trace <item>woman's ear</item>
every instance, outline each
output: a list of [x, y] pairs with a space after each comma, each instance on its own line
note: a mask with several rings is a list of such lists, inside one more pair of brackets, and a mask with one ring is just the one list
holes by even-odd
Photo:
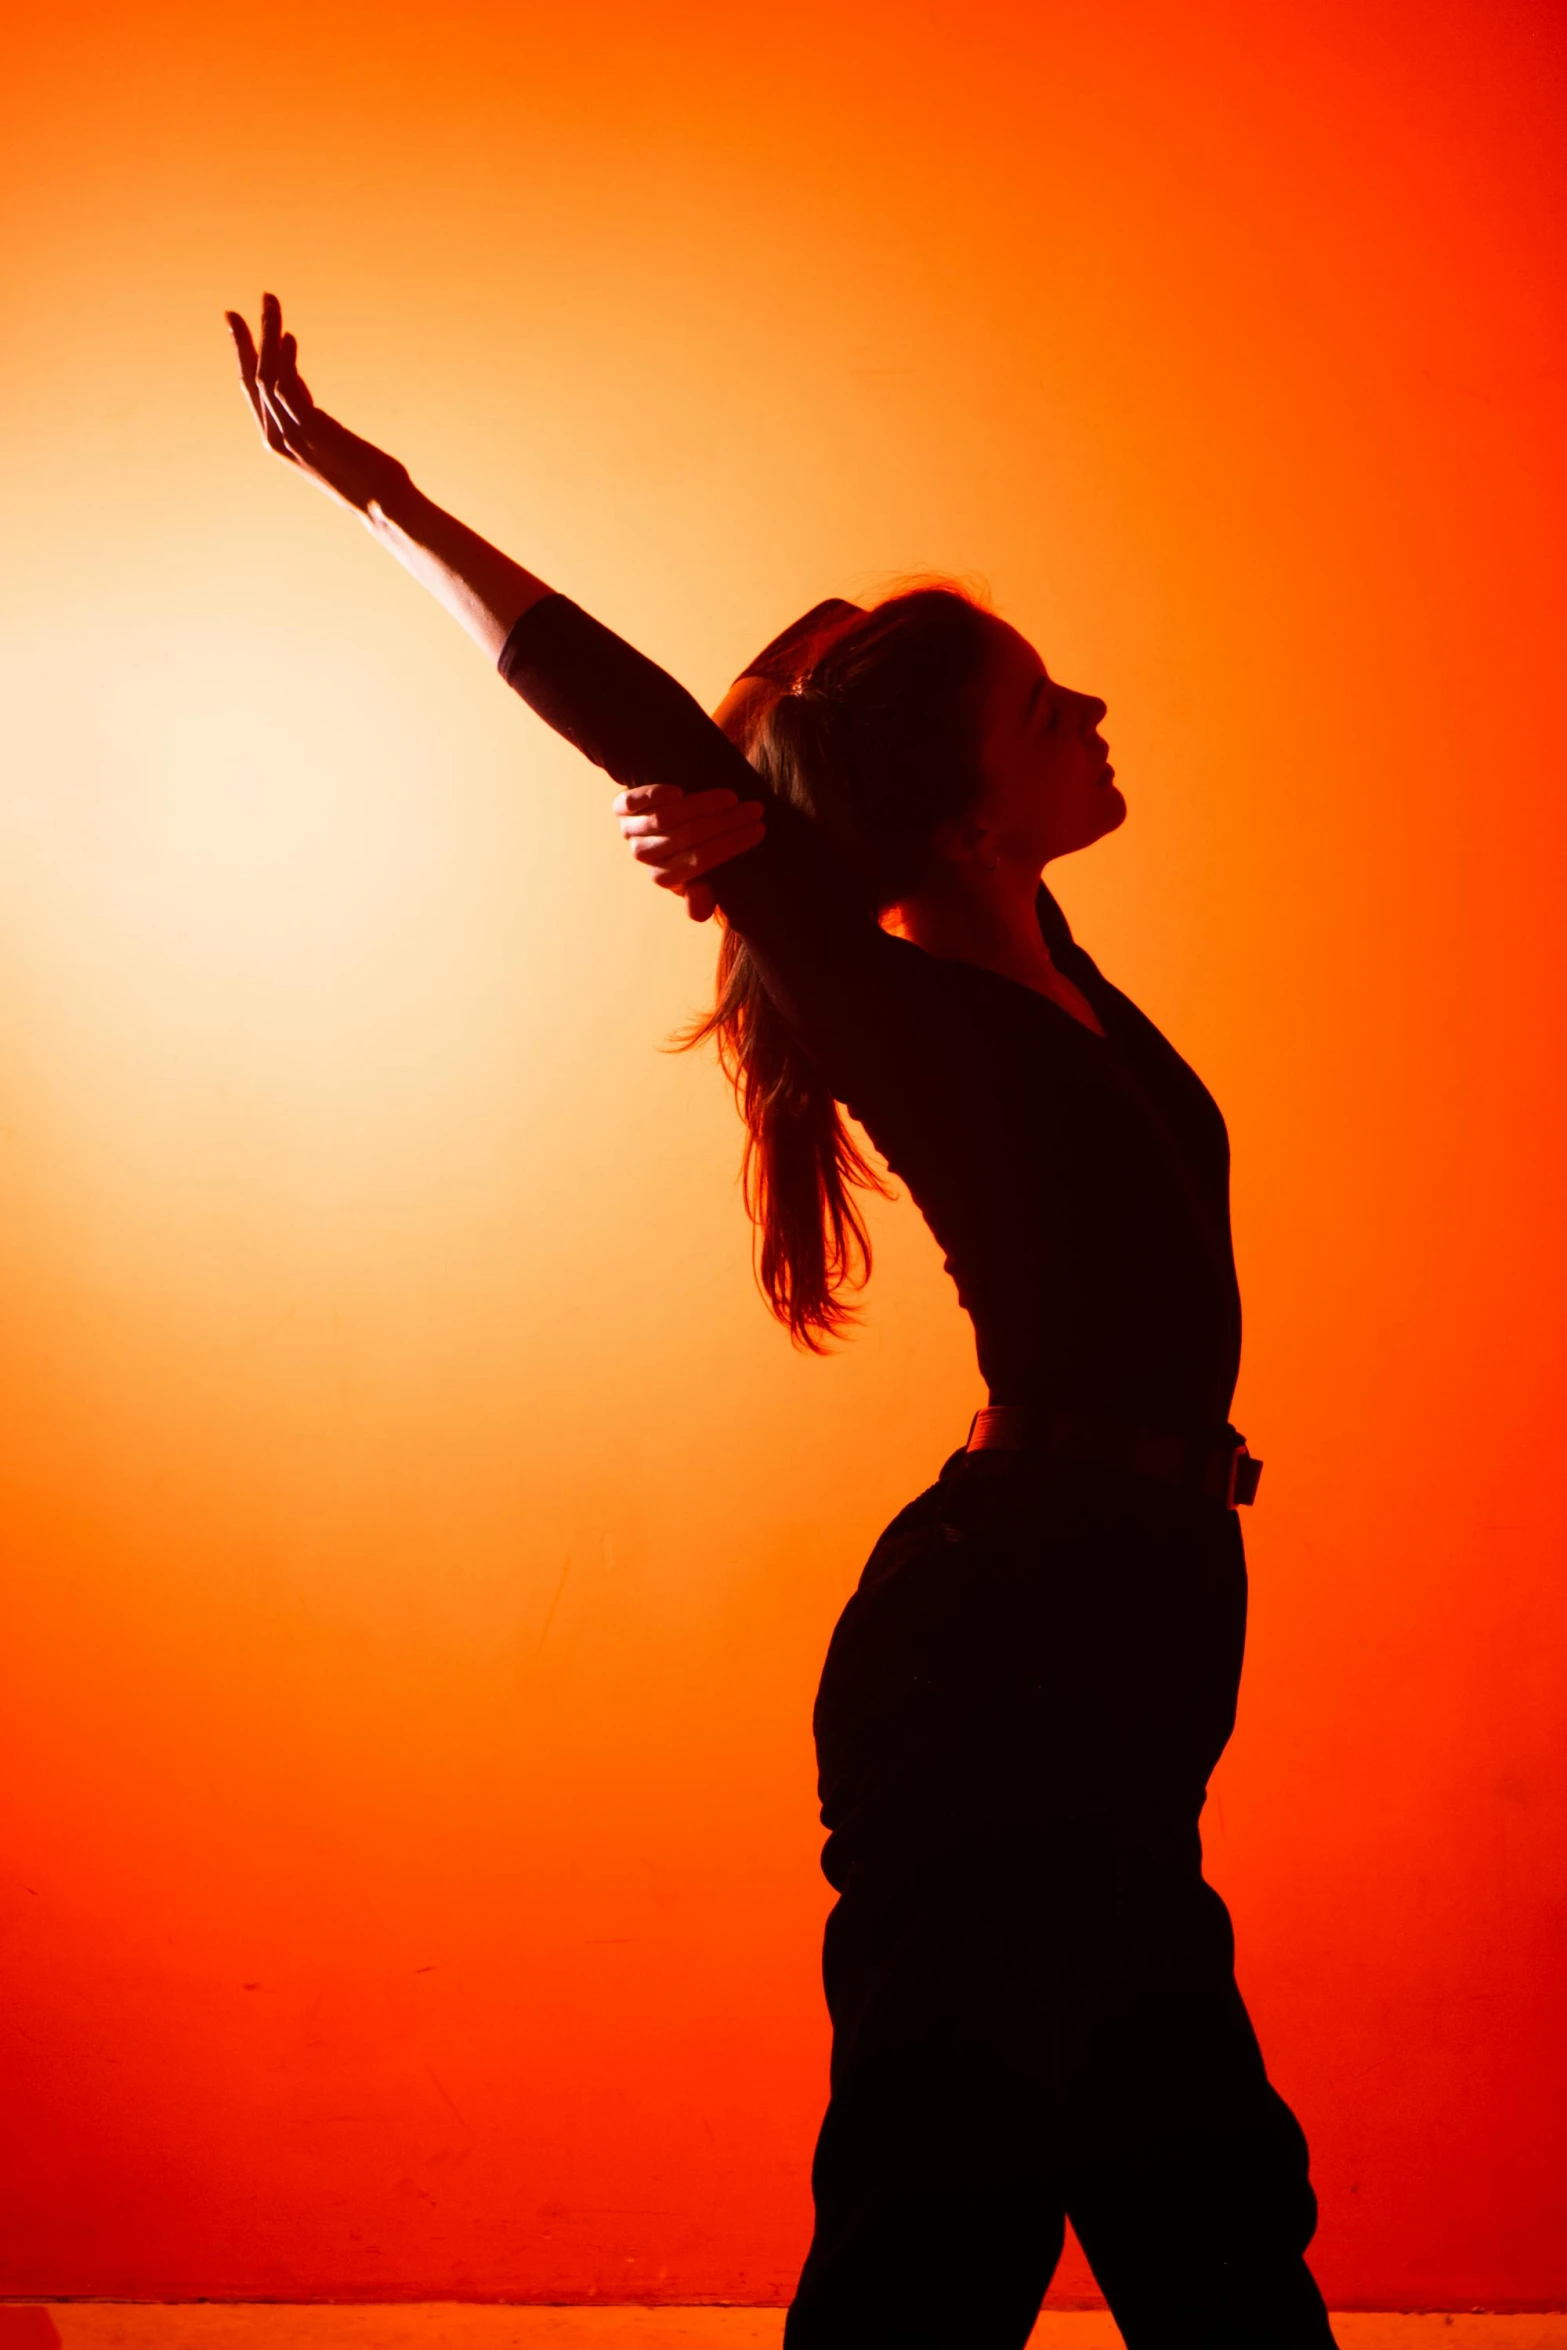
[[976, 867], [984, 871], [996, 871], [999, 864], [999, 845], [991, 828], [980, 818], [971, 813], [965, 816], [945, 820], [936, 827], [931, 836], [932, 846], [940, 860], [951, 865]]

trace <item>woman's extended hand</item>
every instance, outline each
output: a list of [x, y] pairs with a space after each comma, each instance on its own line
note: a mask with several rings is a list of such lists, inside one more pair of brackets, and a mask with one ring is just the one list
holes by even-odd
[[236, 349], [243, 388], [267, 447], [342, 504], [363, 516], [375, 505], [385, 506], [411, 486], [405, 466], [368, 442], [364, 441], [316, 406], [298, 371], [296, 338], [282, 330], [280, 303], [267, 293], [262, 299], [259, 351], [244, 318], [236, 312], [225, 313]]
[[706, 921], [715, 910], [714, 894], [700, 876], [759, 844], [764, 837], [761, 802], [739, 800], [733, 791], [721, 789], [687, 795], [674, 785], [654, 784], [631, 787], [618, 795], [613, 807], [634, 859], [650, 868], [658, 885], [682, 895], [692, 920]]

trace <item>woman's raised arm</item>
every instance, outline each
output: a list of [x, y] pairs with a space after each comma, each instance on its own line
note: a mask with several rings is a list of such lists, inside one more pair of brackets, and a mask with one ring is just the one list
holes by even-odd
[[392, 555], [436, 597], [495, 662], [520, 616], [552, 590], [418, 491], [402, 463], [357, 436], [317, 406], [299, 373], [296, 338], [283, 330], [278, 298], [268, 293], [262, 299], [259, 348], [241, 314], [226, 313], [239, 362], [242, 386], [267, 448], [340, 504], [357, 514]]
[[669, 674], [418, 492], [403, 465], [320, 410], [300, 375], [295, 337], [283, 329], [280, 304], [271, 294], [263, 296], [259, 347], [240, 314], [227, 313], [246, 397], [269, 450], [354, 514], [457, 619], [534, 711], [622, 787], [621, 815], [654, 822], [631, 833], [642, 859], [667, 886], [699, 885], [692, 912], [719, 910], [744, 933], [771, 992], [803, 1029], [815, 1023], [867, 949], [884, 942], [862, 892], [831, 856], [816, 824], [772, 794], [732, 741]]

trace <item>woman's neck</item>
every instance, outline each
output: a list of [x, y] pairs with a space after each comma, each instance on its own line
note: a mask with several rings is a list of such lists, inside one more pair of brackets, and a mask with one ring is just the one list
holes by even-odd
[[1055, 965], [1040, 929], [1036, 906], [1037, 878], [964, 866], [956, 880], [941, 880], [892, 910], [884, 918], [884, 926], [936, 958], [973, 963], [1052, 998], [1101, 1035], [1104, 1031], [1087, 998]]
[[965, 866], [955, 878], [943, 877], [887, 914], [883, 925], [935, 957], [972, 962], [1032, 985], [1056, 970], [1038, 924], [1035, 902], [1037, 883], [1008, 873]]

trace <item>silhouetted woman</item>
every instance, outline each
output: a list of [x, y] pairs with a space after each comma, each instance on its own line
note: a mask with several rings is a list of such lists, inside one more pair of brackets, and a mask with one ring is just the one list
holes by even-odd
[[874, 1180], [839, 1117], [847, 1105], [924, 1212], [972, 1320], [989, 1396], [965, 1447], [883, 1533], [833, 1636], [815, 1712], [828, 1877], [837, 1892], [824, 1954], [833, 2036], [831, 2095], [813, 2166], [817, 2227], [787, 2325], [789, 2350], [1015, 2350], [1026, 2341], [1071, 2220], [1132, 2350], [1325, 2345], [1332, 2335], [1302, 2254], [1316, 2221], [1302, 2134], [1268, 2079], [1235, 1982], [1229, 1916], [1202, 1877], [1198, 1825], [1207, 1780], [1232, 1729], [1244, 1634], [1245, 1574], [1236, 1503], [1250, 1499], [1257, 1471], [1227, 1418], [1240, 1355], [1224, 1121], [1198, 1078], [1073, 940], [1040, 871], [1123, 820], [1093, 698], [1061, 687], [1015, 631], [948, 588], [817, 608], [758, 658], [713, 723], [670, 677], [421, 496], [400, 466], [315, 409], [270, 296], [259, 347], [231, 317], [247, 392], [270, 447], [340, 499], [454, 612], [532, 707], [623, 785], [622, 826], [659, 879], [725, 919], [713, 1032], [739, 1094], [763, 1289], [795, 1337], [814, 1345], [845, 1320], [844, 1291], [869, 1265], [853, 1186]]

